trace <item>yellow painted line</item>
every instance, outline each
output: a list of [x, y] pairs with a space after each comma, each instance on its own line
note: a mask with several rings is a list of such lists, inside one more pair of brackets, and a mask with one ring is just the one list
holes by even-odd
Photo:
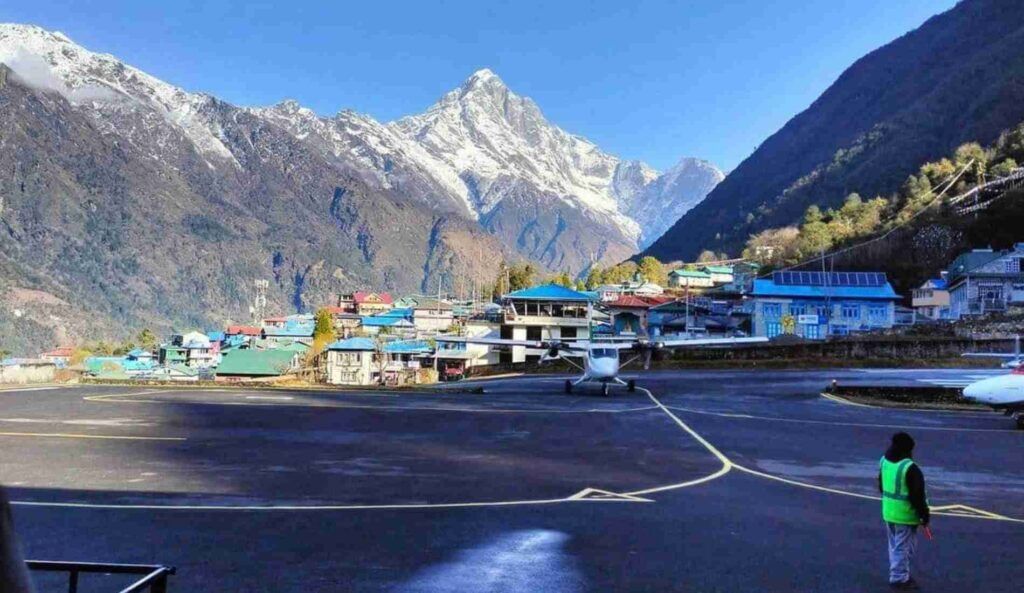
[[[630, 495], [642, 495], [696, 485], [713, 480], [724, 475], [733, 469], [759, 477], [795, 486], [813, 490], [871, 500], [881, 500], [880, 497], [802, 482], [753, 470], [733, 462], [709, 442], [682, 421], [657, 399], [647, 389], [637, 388], [646, 392], [651, 399], [682, 428], [718, 458], [723, 464], [719, 471], [699, 479], [679, 484], [626, 493]], [[936, 514], [941, 515], [981, 519], [1008, 521], [1018, 523], [1024, 523], [1024, 519], [1012, 518], [985, 511], [980, 511], [964, 505], [950, 505], [946, 507], [936, 507]], [[980, 514], [976, 515], [959, 514], [945, 510], [952, 507], [970, 508]]]
[[681, 428], [685, 431], [720, 461], [722, 467], [714, 473], [692, 480], [674, 484], [625, 493], [630, 496], [639, 496], [691, 487], [712, 481], [726, 475], [735, 465], [720, 451], [680, 419], [654, 396], [652, 392], [644, 388], [638, 387], [637, 389], [646, 393], [651, 400]]
[[89, 434], [67, 433], [46, 433], [24, 432], [5, 432], [0, 432], [0, 437], [30, 437], [53, 438], [84, 439], [111, 440], [157, 441], [186, 441], [185, 437], [161, 437], [139, 436], [109, 435]]
[[815, 424], [853, 427], [924, 430], [962, 432], [1009, 433], [1024, 435], [1019, 429], [996, 429], [966, 428], [935, 426], [922, 426], [903, 424], [862, 423], [793, 418], [764, 416], [707, 411], [675, 406], [668, 406], [674, 410], [695, 414], [734, 418], [781, 422]]
[[875, 408], [878, 406], [873, 406], [865, 404], [854, 402], [842, 397], [831, 394], [825, 392], [821, 392], [820, 395], [825, 398], [834, 402], [844, 405], [859, 407]]
[[990, 415], [989, 412], [981, 410], [958, 410], [917, 408], [906, 406], [895, 405], [891, 406], [885, 406], [860, 403], [852, 401], [837, 395], [820, 392], [820, 396], [839, 404], [857, 407], [869, 408], [879, 410], [894, 410], [921, 413], [937, 413], [967, 415]]
[[[1019, 519], [959, 504], [930, 507], [932, 514], [965, 518], [1005, 521], [1024, 524], [1024, 519]], [[811, 484], [757, 471], [734, 463], [733, 467], [739, 471], [763, 478], [780, 482], [799, 487], [841, 495], [871, 500], [880, 501], [882, 497]], [[957, 509], [963, 509], [968, 512], [957, 512]]]

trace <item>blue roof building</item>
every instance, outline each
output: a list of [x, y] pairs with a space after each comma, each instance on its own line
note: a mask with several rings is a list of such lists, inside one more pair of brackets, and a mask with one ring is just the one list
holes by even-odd
[[569, 301], [586, 302], [594, 300], [594, 296], [591, 294], [577, 291], [570, 288], [555, 284], [546, 284], [511, 292], [505, 295], [503, 299], [559, 301]]
[[889, 283], [884, 273], [866, 272], [815, 272], [786, 271], [773, 273], [772, 278], [754, 280], [751, 296], [753, 303], [753, 335], [772, 338], [784, 334], [794, 335], [810, 339], [823, 339], [832, 335], [843, 335], [893, 327], [895, 320], [895, 304], [900, 298]]
[[[556, 284], [546, 284], [512, 292], [502, 296], [503, 309], [500, 321], [500, 337], [508, 339], [537, 341], [550, 339], [579, 340], [589, 339], [590, 334], [590, 316], [592, 304], [599, 300], [598, 295], [578, 291]], [[499, 363], [533, 362], [540, 360], [543, 350], [513, 346], [499, 351]]]

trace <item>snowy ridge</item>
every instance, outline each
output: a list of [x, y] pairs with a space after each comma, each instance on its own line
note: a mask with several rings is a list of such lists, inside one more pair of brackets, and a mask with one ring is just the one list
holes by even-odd
[[[574, 232], [606, 237], [624, 247], [644, 248], [701, 199], [723, 178], [721, 172], [705, 161], [685, 159], [662, 176], [643, 162], [622, 160], [605, 152], [587, 139], [569, 133], [548, 122], [532, 99], [514, 94], [494, 72], [481, 69], [422, 113], [384, 124], [366, 115], [346, 110], [328, 118], [290, 100], [270, 107], [239, 108], [204, 94], [187, 92], [106, 55], [85, 50], [60, 33], [29, 25], [0, 24], [0, 57], [23, 81], [41, 90], [59, 93], [93, 120], [103, 132], [126, 139], [155, 160], [188, 163], [193, 147], [212, 170], [224, 162], [241, 170], [255, 165], [245, 153], [247, 133], [238, 126], [238, 116], [280, 129], [334, 163], [340, 171], [354, 172], [371, 185], [442, 212], [451, 212], [472, 220], [494, 220], [494, 212], [504, 217], [506, 227], [548, 217], [567, 206], [585, 216], [576, 218]], [[550, 237], [535, 237], [535, 245], [558, 239], [560, 221]], [[530, 209], [517, 218], [509, 213], [517, 209]]]
[[457, 89], [450, 92], [421, 115], [407, 117], [388, 125], [423, 146], [430, 154], [448, 164], [473, 188], [471, 198], [479, 214], [494, 209], [504, 192], [500, 185], [511, 180], [528, 182], [539, 191], [610, 219], [628, 237], [634, 240], [639, 236], [639, 226], [621, 211], [613, 183], [619, 159], [605, 153], [586, 139], [569, 134], [546, 121], [537, 105], [531, 99], [515, 95], [491, 70], [483, 69], [473, 74]]
[[122, 109], [134, 103], [154, 110], [187, 137], [202, 154], [238, 164], [230, 150], [224, 144], [222, 131], [209, 114], [214, 99], [207, 95], [189, 93], [123, 63], [110, 55], [91, 52], [75, 44], [60, 32], [50, 32], [36, 26], [13, 24], [0, 24], [0, 61], [5, 63], [26, 82], [44, 90], [59, 92], [74, 104], [91, 106], [98, 112]]

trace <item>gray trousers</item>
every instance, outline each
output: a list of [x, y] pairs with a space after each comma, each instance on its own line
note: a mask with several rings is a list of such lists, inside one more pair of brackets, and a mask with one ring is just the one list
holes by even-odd
[[886, 522], [888, 545], [889, 563], [890, 567], [889, 574], [889, 583], [898, 583], [907, 581], [911, 576], [911, 562], [916, 550], [917, 538], [917, 526], [899, 524]]

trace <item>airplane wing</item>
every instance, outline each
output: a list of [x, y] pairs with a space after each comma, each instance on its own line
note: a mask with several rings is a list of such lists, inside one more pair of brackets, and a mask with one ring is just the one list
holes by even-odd
[[434, 339], [438, 342], [473, 344], [497, 346], [519, 346], [537, 349], [550, 349], [556, 347], [561, 350], [586, 350], [586, 342], [574, 341], [569, 341], [565, 342], [558, 340], [519, 340], [489, 337], [484, 336], [478, 337], [454, 337], [438, 336]]
[[714, 338], [678, 339], [657, 340], [651, 343], [658, 345], [655, 347], [672, 348], [727, 347], [741, 345], [766, 343], [770, 340], [764, 337], [746, 337], [744, 338]]

